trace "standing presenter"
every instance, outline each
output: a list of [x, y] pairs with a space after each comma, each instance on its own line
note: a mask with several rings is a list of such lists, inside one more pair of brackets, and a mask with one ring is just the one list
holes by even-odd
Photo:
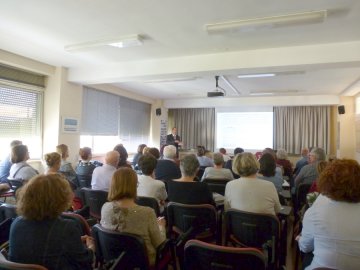
[[177, 151], [177, 156], [178, 154], [178, 150], [179, 146], [183, 146], [182, 145], [181, 139], [179, 135], [177, 135], [177, 128], [175, 127], [172, 128], [172, 133], [167, 135], [166, 140], [166, 145], [174, 145], [176, 147]]

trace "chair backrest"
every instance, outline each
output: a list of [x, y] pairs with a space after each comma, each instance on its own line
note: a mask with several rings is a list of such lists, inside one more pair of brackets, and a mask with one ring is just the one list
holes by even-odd
[[91, 185], [92, 175], [83, 175], [77, 174], [77, 178], [78, 182], [80, 188], [91, 188]]
[[205, 170], [207, 167], [208, 166], [200, 166], [196, 176], [197, 180], [199, 181], [201, 180]]
[[8, 261], [2, 253], [0, 253], [0, 268], [1, 270], [5, 269], [14, 270], [46, 270], [48, 269], [43, 266], [34, 264], [25, 264]]
[[295, 210], [300, 210], [302, 206], [306, 204], [306, 197], [309, 190], [312, 184], [300, 183], [296, 190], [296, 200], [295, 204], [296, 204]]
[[13, 219], [12, 218], [8, 218], [0, 223], [0, 246], [9, 241], [10, 229], [11, 225], [13, 221]]
[[230, 181], [229, 179], [217, 178], [206, 178], [202, 181], [206, 183], [207, 183], [208, 186], [211, 192], [214, 192], [220, 194], [224, 196], [225, 194], [225, 190], [226, 184]]
[[85, 219], [81, 215], [71, 212], [63, 212], [61, 215], [61, 217], [65, 219], [69, 219], [75, 221], [81, 233], [81, 235], [91, 235], [91, 229], [89, 225]]
[[24, 180], [20, 179], [8, 179], [9, 184], [10, 183], [12, 191], [13, 189], [15, 193], [16, 191], [16, 190], [22, 186], [23, 186], [24, 182]]
[[266, 248], [271, 248], [271, 258], [269, 255], [269, 262], [273, 263], [277, 262], [280, 242], [280, 223], [277, 217], [269, 214], [260, 214], [247, 212], [233, 209], [229, 209], [225, 214], [225, 221], [226, 225], [225, 240], [226, 244], [230, 242], [234, 244], [238, 244], [245, 247], [252, 247], [262, 249]]
[[16, 218], [17, 216], [16, 209], [16, 205], [4, 203], [0, 205], [0, 222], [1, 222], [7, 219], [12, 218]]
[[107, 191], [99, 190], [94, 190], [87, 188], [81, 188], [84, 192], [85, 198], [85, 204], [89, 206], [90, 210], [90, 215], [96, 218], [97, 219], [101, 219], [101, 209], [104, 204], [107, 200], [108, 193]]
[[230, 269], [239, 270], [249, 270], [258, 269], [256, 270], [266, 269], [266, 261], [264, 255], [259, 250], [252, 248], [240, 248], [228, 247], [205, 243], [197, 240], [189, 240], [185, 246], [185, 270], [219, 270], [223, 269], [226, 270]]
[[95, 240], [96, 250], [96, 255], [98, 260], [103, 263], [108, 263], [114, 260], [119, 259], [116, 263], [116, 265], [113, 269], [131, 269], [138, 268], [142, 270], [149, 268], [149, 261], [147, 255], [145, 244], [141, 237], [133, 234], [127, 233], [123, 233], [111, 230], [104, 229], [101, 225], [97, 224], [92, 227], [92, 234]]
[[213, 238], [217, 237], [217, 215], [216, 210], [214, 206], [209, 204], [192, 205], [170, 202], [167, 207], [167, 221], [168, 231], [171, 235], [171, 231], [181, 235], [180, 236], [184, 242], [188, 239], [205, 232]]
[[138, 196], [135, 202], [139, 205], [143, 206], [147, 206], [153, 209], [154, 209], [156, 216], [159, 217], [160, 215], [160, 210], [158, 202], [155, 198], [151, 197], [142, 196]]

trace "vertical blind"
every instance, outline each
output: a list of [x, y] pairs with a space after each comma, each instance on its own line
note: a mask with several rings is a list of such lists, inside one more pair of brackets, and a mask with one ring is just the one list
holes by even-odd
[[119, 140], [128, 148], [136, 148], [139, 143], [148, 143], [150, 132], [150, 121], [151, 105], [146, 103], [119, 96], [84, 86], [83, 97], [82, 122], [81, 129], [81, 135], [102, 136], [119, 136]]

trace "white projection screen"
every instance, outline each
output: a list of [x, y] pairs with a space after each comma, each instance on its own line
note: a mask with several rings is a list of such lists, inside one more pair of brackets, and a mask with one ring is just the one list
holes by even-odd
[[229, 150], [232, 150], [237, 147], [241, 147], [246, 151], [251, 151], [262, 150], [267, 147], [273, 148], [273, 112], [272, 108], [267, 107], [265, 108], [249, 108], [245, 111], [216, 111], [216, 143], [215, 147], [218, 149], [223, 147]]

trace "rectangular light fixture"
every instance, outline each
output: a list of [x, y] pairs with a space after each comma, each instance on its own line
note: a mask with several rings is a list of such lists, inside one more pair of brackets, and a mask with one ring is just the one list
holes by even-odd
[[320, 23], [324, 21], [327, 16], [327, 10], [321, 10], [315, 11], [288, 14], [284, 15], [265, 17], [249, 19], [234, 21], [220, 22], [222, 23], [206, 24], [205, 27], [206, 31], [210, 34], [234, 33], [239, 32], [245, 32], [263, 29], [301, 25]]
[[273, 77], [277, 75], [274, 73], [260, 73], [258, 74], [247, 74], [239, 75], [236, 77], [241, 78], [258, 78], [269, 77]]
[[173, 78], [161, 79], [156, 79], [144, 81], [144, 83], [166, 83], [177, 82], [181, 82], [192, 81], [197, 79], [197, 77], [186, 77], [180, 78], [181, 77], [177, 78]]
[[64, 47], [65, 50], [69, 52], [89, 49], [104, 46], [112, 46], [120, 48], [125, 48], [130, 47], [139, 46], [143, 44], [142, 39], [140, 35], [128, 35], [130, 36], [126, 36], [115, 38], [111, 38], [103, 39], [75, 44], [68, 45]]

